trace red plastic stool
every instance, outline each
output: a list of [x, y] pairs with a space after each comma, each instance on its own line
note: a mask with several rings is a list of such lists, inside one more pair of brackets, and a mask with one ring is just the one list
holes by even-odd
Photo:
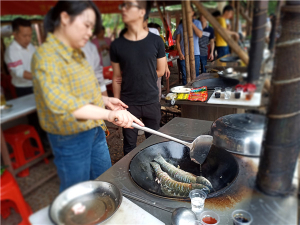
[[[6, 142], [10, 144], [14, 152], [9, 156], [15, 159], [15, 162], [12, 163], [14, 170], [22, 166], [39, 157], [45, 153], [39, 137], [36, 131], [33, 126], [27, 125], [18, 125], [3, 132]], [[18, 175], [20, 177], [24, 177], [29, 175], [29, 168], [22, 170]], [[30, 138], [33, 138], [36, 142], [38, 147], [31, 146]], [[48, 159], [44, 158], [45, 163], [48, 163]]]
[[1, 210], [1, 215], [5, 218], [10, 215], [10, 209], [7, 207], [12, 207], [18, 210], [15, 210], [21, 215], [22, 219], [21, 223], [19, 223], [19, 225], [30, 224], [29, 220], [29, 216], [33, 213], [30, 207], [25, 201], [19, 188], [17, 183], [11, 174], [7, 171], [5, 171], [1, 177], [1, 194], [0, 198], [1, 200], [1, 204], [5, 203], [4, 204], [4, 208], [2, 204]]

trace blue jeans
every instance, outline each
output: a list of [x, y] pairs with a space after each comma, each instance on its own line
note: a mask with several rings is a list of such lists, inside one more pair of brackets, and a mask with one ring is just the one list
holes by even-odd
[[230, 54], [230, 51], [228, 46], [223, 46], [225, 47], [216, 47], [217, 52], [218, 56], [218, 58], [220, 58], [228, 54]]
[[101, 127], [97, 127], [74, 135], [57, 135], [48, 133], [48, 137], [55, 157], [54, 162], [57, 168], [58, 175], [60, 179], [60, 192], [77, 183], [90, 180], [94, 180], [109, 168], [111, 167], [111, 160], [106, 140], [105, 133]]
[[[182, 81], [183, 85], [186, 85], [187, 84], [186, 71], [185, 60], [180, 60], [179, 59], [181, 68], [182, 76]], [[193, 56], [195, 57], [195, 63], [196, 77], [200, 76], [199, 75], [200, 61], [200, 56], [198, 55]]]
[[206, 73], [206, 68], [205, 67], [207, 64], [207, 56], [202, 56], [200, 55], [201, 69], [201, 73]]

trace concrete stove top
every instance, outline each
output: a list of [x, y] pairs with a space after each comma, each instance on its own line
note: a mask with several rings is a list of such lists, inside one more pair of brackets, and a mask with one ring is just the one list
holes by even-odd
[[[250, 212], [255, 220], [251, 223], [257, 225], [298, 224], [297, 212], [298, 206], [297, 192], [298, 188], [298, 173], [296, 168], [294, 179], [294, 191], [286, 198], [268, 196], [258, 191], [255, 186], [255, 181], [258, 168], [259, 159], [241, 156], [233, 154], [239, 164], [240, 171], [237, 180], [229, 190], [220, 196], [205, 200], [205, 210], [212, 210], [219, 214], [221, 220], [219, 224], [226, 225], [232, 224], [231, 213], [237, 209], [243, 209]], [[160, 198], [149, 193], [143, 190], [134, 183], [129, 174], [129, 164], [134, 155], [144, 148], [157, 143], [168, 140], [155, 136], [151, 136], [113, 166], [98, 178], [97, 180], [107, 181], [115, 184], [121, 189], [164, 206], [173, 208], [182, 207], [191, 207], [190, 202], [181, 202], [173, 200]], [[182, 118], [176, 117], [159, 130], [160, 131], [186, 141], [193, 141], [198, 135], [209, 133], [212, 121], [206, 121]], [[171, 224], [171, 213], [134, 200], [132, 201], [151, 214], [166, 224]]]

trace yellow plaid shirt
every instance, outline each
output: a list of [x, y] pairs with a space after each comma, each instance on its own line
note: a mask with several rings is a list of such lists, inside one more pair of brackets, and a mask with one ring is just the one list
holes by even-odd
[[32, 59], [32, 68], [33, 82], [36, 104], [40, 123], [43, 129], [51, 134], [68, 135], [74, 134], [94, 128], [100, 125], [104, 131], [107, 129], [103, 120], [77, 120], [72, 114], [73, 111], [89, 103], [102, 107], [104, 107], [101, 91], [93, 70], [86, 60], [82, 51], [73, 49], [65, 45], [56, 38], [53, 34], [49, 33], [46, 42], [38, 48]]

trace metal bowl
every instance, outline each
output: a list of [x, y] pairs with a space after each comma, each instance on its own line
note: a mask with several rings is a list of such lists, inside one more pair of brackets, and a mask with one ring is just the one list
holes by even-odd
[[221, 117], [216, 120], [212, 125], [211, 130], [211, 134], [213, 137], [213, 144], [230, 152], [243, 155], [250, 156], [260, 156], [262, 142], [263, 140], [266, 119], [265, 116], [254, 114], [250, 114], [246, 113], [244, 114], [232, 114]]
[[52, 221], [56, 224], [64, 224], [79, 225], [88, 224], [90, 225], [95, 224], [99, 224], [107, 220], [117, 211], [121, 204], [122, 200], [122, 194], [120, 190], [114, 185], [110, 183], [101, 181], [87, 181], [75, 185], [69, 188], [60, 194], [54, 201], [50, 207], [49, 212], [50, 217]]

